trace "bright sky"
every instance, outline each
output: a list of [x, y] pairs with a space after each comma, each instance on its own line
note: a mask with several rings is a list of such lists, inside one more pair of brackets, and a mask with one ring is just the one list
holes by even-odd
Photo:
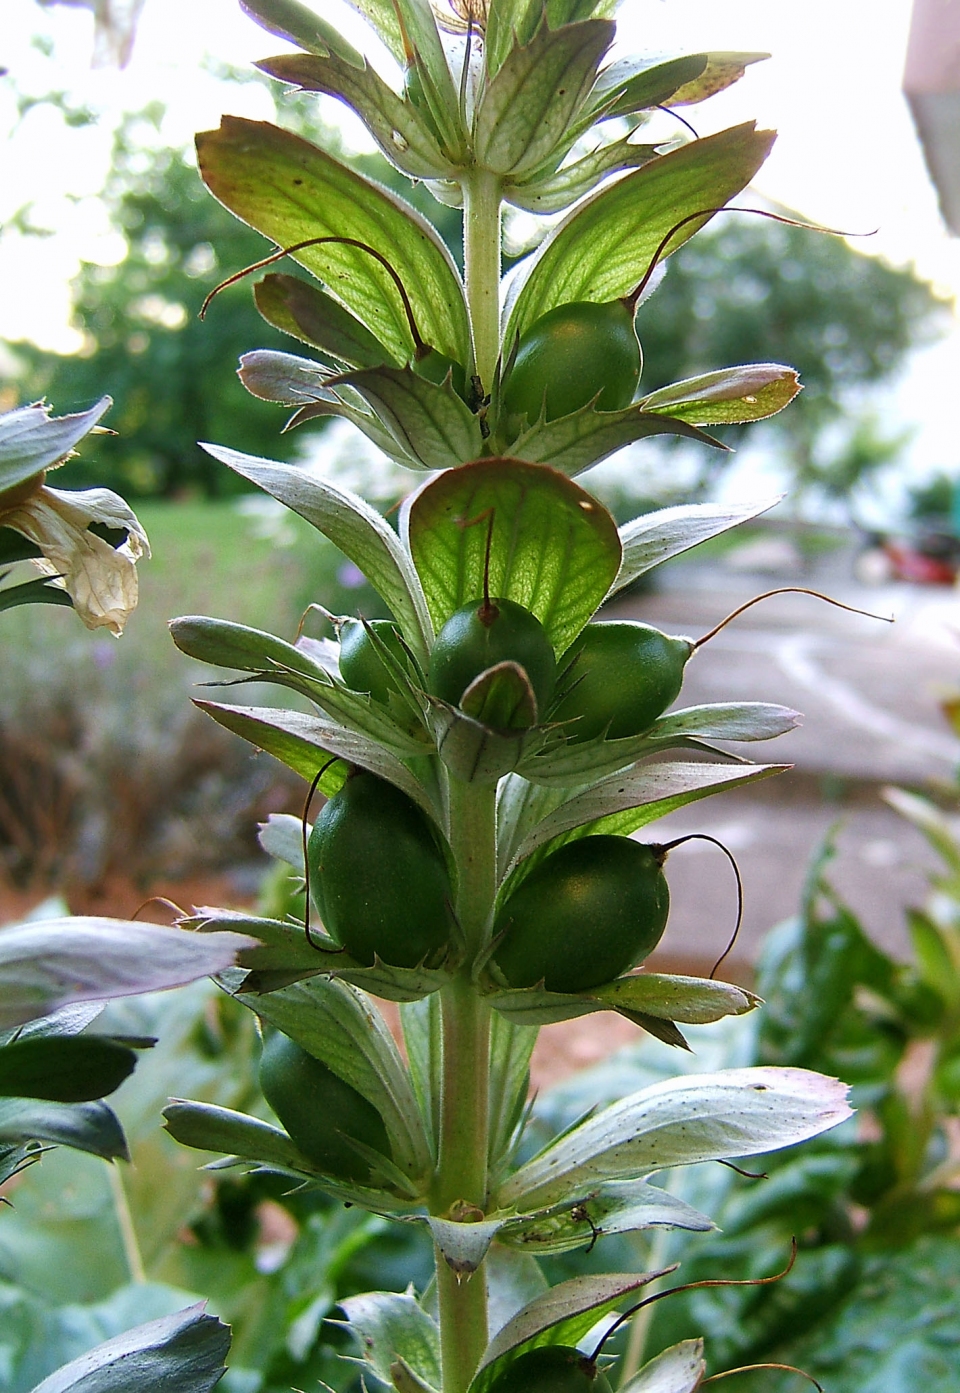
[[[805, 0], [799, 7], [794, 0], [623, 0], [618, 22], [624, 51], [652, 50], [669, 54], [710, 49], [770, 51], [771, 61], [753, 66], [737, 86], [687, 113], [701, 134], [752, 118], [781, 132], [773, 153], [755, 183], [759, 192], [831, 227], [878, 233], [857, 247], [900, 264], [911, 262], [943, 291], [960, 299], [960, 240], [946, 235], [901, 90], [911, 0]], [[81, 259], [111, 263], [122, 255], [122, 242], [110, 234], [96, 197], [108, 163], [111, 132], [120, 114], [160, 98], [169, 109], [165, 138], [187, 142], [193, 131], [216, 125], [223, 110], [256, 118], [273, 114], [263, 90], [224, 85], [202, 68], [206, 57], [245, 69], [250, 62], [285, 47], [245, 18], [235, 0], [147, 0], [132, 59], [126, 70], [91, 69], [92, 19], [88, 11], [62, 6], [43, 10], [32, 0], [4, 0], [3, 62], [21, 90], [35, 95], [58, 89], [102, 113], [95, 128], [68, 130], [50, 106], [35, 107], [15, 130], [11, 84], [0, 80], [0, 133], [7, 137], [0, 172], [0, 226], [28, 202], [33, 223], [56, 229], [54, 237], [38, 239], [0, 232], [0, 338], [30, 337], [47, 347], [70, 350], [77, 342], [68, 326], [69, 282]], [[918, 472], [960, 465], [960, 448], [942, 405], [955, 396], [960, 337], [958, 333], [914, 362], [891, 402], [891, 427], [910, 420], [920, 427], [911, 453]], [[339, 0], [314, 0], [385, 72], [389, 70], [363, 22]], [[31, 43], [38, 34], [53, 42], [49, 57]], [[333, 120], [344, 108], [326, 99], [325, 115]], [[354, 140], [363, 135], [348, 124]]]

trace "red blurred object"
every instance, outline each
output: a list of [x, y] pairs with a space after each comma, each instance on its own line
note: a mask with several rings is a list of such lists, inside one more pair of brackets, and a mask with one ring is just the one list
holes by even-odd
[[883, 550], [890, 564], [894, 578], [919, 584], [952, 585], [956, 582], [958, 571], [957, 562], [951, 558], [931, 556], [902, 541], [887, 540], [883, 544]]

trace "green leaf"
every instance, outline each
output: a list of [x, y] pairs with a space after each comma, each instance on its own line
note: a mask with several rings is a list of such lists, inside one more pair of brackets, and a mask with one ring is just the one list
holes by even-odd
[[379, 1111], [390, 1139], [394, 1161], [410, 1182], [416, 1185], [432, 1168], [432, 1155], [422, 1124], [410, 1077], [385, 1022], [365, 995], [343, 982], [314, 978], [259, 998], [252, 1005], [256, 1013], [273, 1024], [359, 1092]]
[[[333, 756], [372, 771], [399, 787], [411, 797], [433, 818], [437, 815], [426, 789], [402, 761], [372, 739], [327, 720], [295, 711], [272, 707], [254, 708], [236, 707], [196, 699], [194, 704], [227, 729], [274, 756], [308, 781], [312, 781], [327, 758]], [[334, 768], [331, 773], [342, 784], [344, 770]]]
[[491, 1244], [504, 1223], [503, 1219], [478, 1220], [474, 1222], [457, 1222], [428, 1215], [425, 1220], [430, 1229], [434, 1244], [459, 1280], [470, 1277], [480, 1266], [487, 1255]]
[[435, 994], [414, 1002], [401, 1005], [400, 1014], [404, 1045], [413, 1088], [419, 1104], [425, 1132], [435, 1155], [440, 1126], [440, 1113], [442, 1058], [441, 1046], [442, 1030], [440, 999]]
[[614, 38], [615, 26], [607, 20], [590, 20], [553, 29], [543, 23], [526, 45], [514, 47], [481, 97], [474, 121], [474, 153], [479, 165], [500, 174], [516, 177], [538, 169], [552, 157], [561, 158], [568, 144], [564, 140], [593, 84], [601, 61]]
[[402, 99], [367, 64], [361, 68], [338, 57], [288, 54], [258, 62], [254, 66], [282, 82], [296, 85], [300, 90], [323, 93], [340, 99], [361, 118], [375, 141], [389, 161], [412, 179], [447, 178], [455, 172], [455, 167], [443, 153], [434, 135], [413, 104]]
[[631, 1010], [671, 1021], [689, 1024], [702, 1024], [714, 1022], [731, 1015], [742, 1015], [761, 1005], [761, 999], [744, 988], [725, 982], [694, 977], [645, 972], [641, 972], [618, 979], [595, 990], [593, 994], [598, 1000], [614, 1010], [625, 1006]]
[[[313, 827], [307, 822], [305, 829], [300, 817], [285, 813], [270, 813], [265, 822], [259, 824], [258, 840], [263, 850], [276, 859], [286, 862], [300, 877], [304, 875], [303, 837], [305, 832], [308, 839]], [[345, 780], [337, 779], [331, 786], [324, 776], [318, 787], [325, 797], [330, 797], [342, 787]]]
[[[624, 82], [616, 84], [620, 89], [617, 99], [605, 112], [610, 116], [619, 116], [647, 110], [660, 105], [676, 106], [696, 104], [732, 85], [742, 77], [747, 66], [770, 57], [764, 53], [713, 52], [688, 55], [648, 66]], [[613, 90], [616, 74], [611, 72], [599, 88], [604, 98]]]
[[268, 323], [350, 366], [370, 367], [390, 364], [390, 355], [362, 323], [331, 296], [299, 277], [273, 272], [254, 285], [254, 298], [258, 311]]
[[313, 10], [295, 0], [240, 0], [241, 9], [264, 29], [312, 54], [322, 56], [335, 55], [359, 69], [366, 67], [364, 57], [343, 39], [339, 33]]
[[663, 61], [626, 59], [610, 65], [597, 83], [595, 95], [595, 106], [609, 116], [648, 110], [667, 103], [680, 87], [702, 75], [707, 65], [707, 54], [701, 53], [681, 56]]
[[16, 486], [52, 467], [56, 467], [93, 428], [112, 404], [112, 398], [105, 396], [87, 411], [59, 417], [51, 417], [47, 406], [40, 402], [17, 408], [0, 415], [0, 493]]
[[302, 469], [253, 457], [223, 447], [204, 445], [208, 453], [271, 495], [312, 524], [361, 569], [393, 613], [416, 657], [425, 663], [432, 637], [432, 628], [416, 571], [389, 524], [365, 500], [305, 473]]
[[[52, 584], [48, 578], [36, 578], [36, 579], [0, 589], [0, 612], [29, 604], [49, 604], [72, 607], [73, 601], [67, 591]], [[0, 573], [0, 582], [5, 578]]]
[[624, 1300], [665, 1274], [658, 1271], [636, 1274], [618, 1273], [577, 1277], [561, 1283], [528, 1304], [501, 1329], [487, 1347], [477, 1374], [470, 1385], [469, 1393], [485, 1393], [507, 1367], [528, 1350], [549, 1345], [576, 1345], [604, 1315], [616, 1309]]
[[177, 1313], [136, 1327], [96, 1347], [53, 1373], [34, 1389], [32, 1393], [130, 1393], [131, 1389], [168, 1389], [173, 1393], [210, 1393], [224, 1373], [224, 1363], [230, 1344], [230, 1330], [218, 1318], [204, 1313], [204, 1302]]
[[[241, 911], [200, 907], [180, 923], [194, 932], [209, 933], [225, 929], [249, 934], [258, 944], [239, 954], [238, 966], [249, 970], [253, 978], [269, 977], [273, 974], [295, 974], [281, 985], [288, 985], [304, 976], [330, 971], [344, 959], [343, 949], [324, 933], [312, 928], [309, 942], [302, 924], [266, 918]], [[259, 981], [254, 986], [247, 977], [241, 990], [264, 990]]]
[[538, 728], [516, 730], [496, 729], [475, 719], [449, 704], [433, 699], [431, 721], [440, 758], [458, 779], [466, 783], [493, 784], [517, 766], [527, 751], [535, 749], [544, 737]]
[[357, 1341], [362, 1358], [376, 1377], [388, 1385], [391, 1381], [391, 1365], [401, 1358], [422, 1382], [435, 1389], [441, 1388], [439, 1331], [435, 1322], [423, 1309], [413, 1295], [388, 1292], [372, 1292], [344, 1299], [338, 1303], [346, 1314], [349, 1327]]
[[0, 1029], [17, 1026], [71, 1003], [131, 995], [183, 985], [203, 976], [215, 974], [232, 965], [239, 950], [253, 945], [251, 939], [235, 934], [197, 936], [180, 929], [134, 921], [78, 916], [8, 927], [0, 935]]
[[203, 616], [189, 615], [171, 619], [168, 623], [172, 638], [179, 649], [187, 655], [212, 665], [254, 673], [275, 675], [275, 680], [283, 682], [286, 676], [300, 675], [317, 681], [330, 681], [327, 672], [304, 651], [278, 637], [245, 625]]
[[466, 688], [460, 700], [460, 710], [477, 721], [500, 730], [527, 730], [535, 724], [538, 716], [536, 697], [525, 670], [517, 663], [507, 661], [498, 664], [482, 673]]
[[[170, 622], [171, 633], [178, 648], [189, 656], [213, 664], [249, 672], [258, 680], [277, 683], [305, 696], [341, 725], [371, 739], [399, 758], [416, 757], [432, 751], [433, 747], [424, 725], [400, 726], [386, 707], [368, 694], [353, 691], [298, 649], [275, 637], [239, 624], [198, 616], [187, 616]], [[213, 683], [207, 685], [234, 685]]]
[[81, 1035], [70, 1037], [33, 1037], [17, 1040], [0, 1049], [0, 1097], [18, 1097], [71, 1103], [93, 1101], [113, 1092], [134, 1069], [136, 1062], [135, 1050], [108, 1038]]
[[408, 62], [412, 58], [430, 114], [440, 134], [445, 150], [456, 164], [464, 162], [468, 154], [461, 125], [459, 100], [430, 0], [395, 0], [398, 21], [404, 35]]
[[504, 1016], [496, 1013], [491, 1017], [489, 1150], [491, 1167], [495, 1173], [499, 1165], [508, 1158], [515, 1131], [522, 1117], [529, 1092], [530, 1077], [529, 1064], [538, 1033], [536, 1029], [508, 1022]]
[[661, 435], [690, 439], [722, 450], [728, 448], [694, 426], [669, 416], [645, 412], [637, 404], [616, 412], [600, 411], [589, 404], [568, 415], [534, 425], [510, 445], [511, 453], [520, 458], [549, 466], [566, 475], [572, 476], [582, 472], [624, 447], [639, 440]]
[[775, 765], [730, 766], [713, 763], [665, 763], [632, 768], [603, 779], [569, 798], [534, 827], [522, 844], [519, 855], [522, 860], [538, 848], [559, 838], [570, 841], [569, 832], [581, 836], [604, 832], [627, 835], [677, 809], [728, 788], [746, 785], [784, 771], [789, 766]]
[[399, 463], [412, 468], [417, 467], [416, 462], [406, 453], [374, 414], [363, 407], [356, 393], [351, 394], [356, 400], [346, 400], [348, 389], [342, 397], [328, 387], [329, 371], [314, 361], [274, 350], [255, 350], [241, 356], [238, 376], [248, 392], [261, 399], [298, 407], [283, 429], [288, 431], [317, 417], [336, 416], [348, 420], [364, 433], [381, 450]]
[[580, 994], [551, 992], [538, 987], [496, 990], [487, 995], [487, 1002], [514, 1025], [539, 1026], [572, 1019], [606, 1009], [613, 1010], [668, 1043], [686, 1046], [680, 1033], [670, 1029], [664, 1032], [658, 1029], [656, 1022], [699, 1024], [714, 1022], [727, 1016], [745, 1014], [760, 1004], [760, 999], [745, 989], [727, 983], [698, 978], [639, 972], [616, 980], [592, 991]]
[[782, 498], [773, 497], [751, 505], [734, 507], [711, 504], [688, 504], [655, 511], [638, 517], [621, 528], [619, 533], [623, 551], [621, 565], [611, 595], [657, 565], [774, 507]]
[[[563, 303], [587, 301], [604, 303], [629, 294], [641, 280], [663, 239], [685, 216], [724, 205], [748, 184], [769, 152], [774, 135], [756, 131], [752, 122], [682, 146], [605, 187], [573, 211], [543, 243], [518, 286], [503, 341], [509, 345], [547, 311]], [[668, 253], [677, 249], [710, 219], [707, 214], [680, 227], [668, 242]]]
[[622, 1393], [697, 1393], [706, 1372], [706, 1366], [703, 1356], [703, 1341], [699, 1339], [689, 1339], [667, 1348], [643, 1366], [636, 1376], [623, 1386]]
[[499, 1243], [545, 1256], [562, 1253], [593, 1244], [597, 1233], [607, 1236], [659, 1228], [706, 1232], [715, 1228], [713, 1221], [668, 1191], [641, 1180], [606, 1184], [585, 1192], [582, 1196], [528, 1219], [516, 1220], [504, 1226], [498, 1237]]
[[831, 1128], [851, 1115], [846, 1099], [847, 1085], [802, 1069], [760, 1067], [689, 1076], [652, 1085], [608, 1107], [556, 1141], [518, 1171], [501, 1187], [497, 1203], [522, 1210], [563, 1201], [579, 1189], [606, 1180], [637, 1178], [666, 1167], [764, 1153], [795, 1144]]
[[20, 1098], [0, 1098], [0, 1145], [18, 1144], [30, 1141], [63, 1145], [107, 1159], [130, 1159], [122, 1129], [116, 1115], [108, 1105], [99, 1101], [66, 1103]]
[[[696, 747], [699, 742], [719, 740], [741, 742], [773, 739], [790, 732], [800, 724], [800, 714], [788, 708], [766, 703], [750, 702], [707, 705], [679, 710], [662, 717], [641, 737], [629, 737], [621, 741], [588, 742], [597, 755], [596, 773], [603, 773], [617, 758], [616, 751], [612, 749], [606, 767], [602, 758], [604, 745], [611, 746], [622, 745], [626, 752], [629, 739], [637, 758], [680, 746]], [[616, 767], [623, 768], [628, 761], [621, 759]]]
[[422, 582], [434, 624], [438, 629], [458, 607], [483, 595], [487, 535], [490, 530], [489, 593], [522, 604], [540, 620], [557, 652], [563, 653], [605, 596], [620, 564], [620, 547], [612, 517], [595, 499], [553, 469], [512, 460], [485, 460], [442, 474], [418, 493], [404, 518], [413, 559]]
[[[403, 201], [360, 176], [311, 143], [267, 123], [224, 117], [219, 131], [203, 133], [196, 139], [202, 176], [215, 196], [239, 217], [283, 247], [320, 236], [351, 237], [375, 249], [390, 262], [407, 291], [420, 334], [426, 343], [462, 364], [470, 362], [470, 334], [462, 286], [450, 254], [430, 225]], [[295, 258], [318, 278], [337, 289], [339, 297], [400, 362], [410, 360], [415, 345], [394, 280], [374, 258], [358, 248], [333, 243], [302, 249]]]
[[639, 404], [641, 409], [684, 421], [695, 426], [745, 423], [768, 418], [781, 410], [793, 400], [801, 389], [797, 371], [775, 364], [750, 364], [716, 371], [662, 388], [642, 399]]
[[601, 146], [580, 158], [542, 175], [538, 174], [518, 183], [506, 181], [503, 197], [513, 205], [540, 215], [561, 211], [594, 190], [601, 180], [620, 170], [640, 167], [658, 155], [657, 146], [634, 144], [628, 136]]
[[408, 367], [398, 369], [383, 367], [353, 372], [342, 377], [344, 384], [353, 387], [373, 409], [393, 437], [409, 466], [432, 470], [446, 469], [476, 459], [482, 447], [482, 438], [478, 419], [456, 393], [449, 381], [439, 385], [421, 376]]
[[181, 1144], [197, 1150], [221, 1153], [291, 1173], [315, 1174], [317, 1169], [300, 1152], [286, 1132], [260, 1119], [214, 1104], [173, 1099], [163, 1111], [166, 1130]]

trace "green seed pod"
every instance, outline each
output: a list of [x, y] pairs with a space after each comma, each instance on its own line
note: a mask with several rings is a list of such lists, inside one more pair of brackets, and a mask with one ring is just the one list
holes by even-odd
[[610, 1383], [591, 1361], [577, 1349], [565, 1346], [553, 1345], [529, 1350], [507, 1366], [490, 1387], [489, 1393], [611, 1393]]
[[552, 721], [572, 722], [566, 728], [567, 738], [576, 744], [604, 734], [614, 739], [638, 734], [649, 728], [678, 695], [682, 685], [685, 666], [694, 649], [690, 639], [670, 636], [651, 626], [633, 621], [609, 621], [588, 624], [561, 659], [563, 693], [549, 715]]
[[494, 961], [511, 987], [531, 987], [542, 982], [546, 990], [571, 993], [588, 991], [612, 980], [647, 957], [662, 937], [668, 916], [669, 892], [662, 870], [663, 855], [657, 849], [620, 836], [594, 835], [569, 842], [545, 858], [506, 901], [497, 917], [494, 932], [504, 936], [494, 954]]
[[368, 692], [376, 701], [387, 704], [390, 692], [399, 692], [399, 686], [370, 637], [369, 628], [404, 668], [408, 666], [408, 659], [395, 622], [383, 619], [368, 621], [368, 627], [359, 621], [351, 619], [342, 626], [340, 633], [340, 655], [339, 664], [341, 677], [348, 687], [357, 692]]
[[641, 374], [642, 355], [633, 320], [633, 310], [621, 300], [604, 303], [579, 302], [561, 305], [543, 315], [521, 336], [513, 365], [503, 386], [502, 405], [508, 415], [524, 415], [530, 424], [538, 420], [544, 408], [546, 421], [577, 411], [598, 396], [597, 408], [609, 412], [626, 408], [632, 400]]
[[370, 966], [376, 957], [392, 966], [413, 967], [437, 956], [450, 939], [452, 893], [444, 859], [428, 818], [406, 794], [372, 773], [362, 771], [349, 777], [343, 787], [327, 802], [316, 821], [308, 843], [307, 856], [311, 891], [325, 929], [356, 961]]
[[281, 1032], [271, 1032], [266, 1041], [260, 1061], [259, 1080], [264, 1096], [292, 1139], [305, 1156], [332, 1177], [363, 1183], [370, 1182], [370, 1164], [349, 1145], [347, 1138], [352, 1138], [388, 1157], [391, 1151], [383, 1120], [372, 1104], [325, 1065]]
[[521, 605], [508, 599], [494, 598], [488, 600], [474, 600], [454, 612], [440, 630], [431, 652], [428, 676], [428, 691], [455, 706], [467, 688], [482, 672], [500, 663], [513, 662], [524, 668], [541, 711], [552, 694], [556, 672], [556, 661], [553, 648], [539, 620]]

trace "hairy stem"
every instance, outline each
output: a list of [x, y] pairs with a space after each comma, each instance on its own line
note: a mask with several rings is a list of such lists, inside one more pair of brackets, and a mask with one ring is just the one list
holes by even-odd
[[[489, 1131], [489, 1066], [490, 1012], [465, 972], [441, 992], [443, 1054], [439, 1157], [432, 1198], [432, 1212], [463, 1221], [481, 1217], [487, 1206]], [[450, 841], [457, 867], [456, 910], [470, 962], [487, 939], [496, 888], [495, 789], [449, 780]], [[436, 1255], [444, 1393], [463, 1393], [474, 1374], [488, 1339], [485, 1274], [482, 1268], [467, 1279], [457, 1278], [438, 1251]]]
[[499, 350], [499, 295], [501, 252], [501, 193], [499, 177], [487, 170], [473, 169], [462, 181], [464, 204], [464, 252], [466, 291], [473, 332], [476, 368], [485, 392], [491, 391]]

